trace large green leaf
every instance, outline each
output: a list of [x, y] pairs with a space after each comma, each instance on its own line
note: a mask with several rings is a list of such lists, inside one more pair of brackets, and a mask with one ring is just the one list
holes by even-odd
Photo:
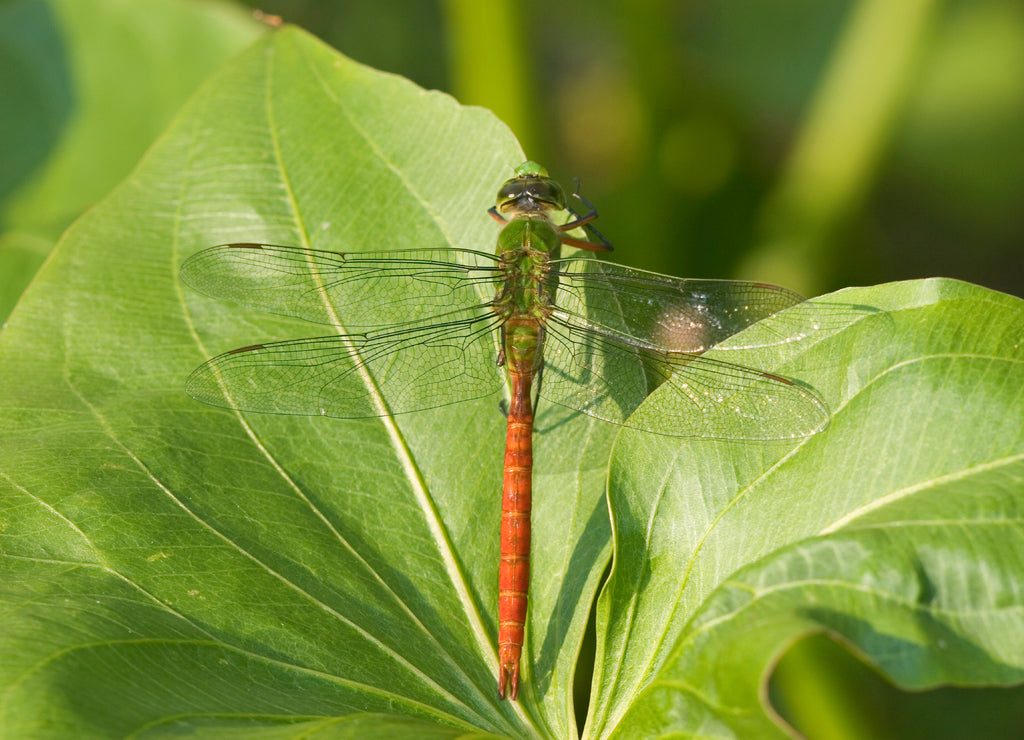
[[[507, 128], [487, 113], [352, 63], [299, 31], [288, 29], [258, 43], [202, 90], [126, 182], [70, 229], [0, 335], [0, 554], [4, 566], [0, 733], [12, 737], [228, 736], [445, 737], [474, 731], [509, 737], [573, 737], [572, 678], [585, 621], [611, 548], [604, 493], [615, 426], [547, 407], [539, 413], [535, 461], [535, 550], [523, 685], [519, 703], [498, 701], [495, 672], [498, 530], [504, 421], [496, 397], [388, 419], [352, 421], [236, 413], [197, 404], [183, 393], [184, 377], [211, 354], [257, 341], [323, 334], [324, 328], [212, 301], [185, 289], [176, 276], [183, 259], [200, 248], [229, 241], [261, 241], [350, 250], [449, 245], [487, 250], [499, 227], [485, 215], [497, 188], [523, 157]], [[822, 435], [790, 445], [698, 443], [625, 431], [614, 454], [610, 488], [618, 551], [613, 578], [601, 600], [600, 649], [591, 735], [648, 736], [647, 728], [747, 737], [774, 732], [757, 694], [772, 660], [796, 635], [823, 628], [843, 634], [903, 682], [1020, 680], [1013, 631], [994, 622], [1021, 605], [1011, 566], [1017, 544], [1007, 522], [1020, 486], [1020, 302], [970, 286], [932, 282], [874, 288], [832, 297], [821, 308], [822, 330], [804, 341], [718, 355], [791, 375], [816, 387], [834, 408], [833, 426]], [[879, 608], [880, 584], [895, 593], [901, 577], [929, 599], [916, 609]], [[987, 585], [950, 592], [953, 576], [967, 576], [984, 571]], [[940, 623], [946, 630], [929, 645], [925, 627]], [[988, 655], [988, 663], [966, 661], [971, 650]], [[851, 549], [873, 558], [848, 561]]]
[[6, 615], [3, 726], [8, 734], [60, 734], [69, 726], [119, 734], [166, 722], [251, 725], [374, 712], [510, 734], [572, 735], [572, 661], [610, 545], [602, 483], [614, 428], [589, 419], [540, 414], [539, 426], [553, 429], [538, 450], [537, 511], [536, 586], [532, 594], [524, 689], [519, 703], [499, 702], [495, 674], [498, 537], [504, 421], [497, 397], [397, 419], [358, 422], [236, 414], [198, 404], [182, 392], [188, 372], [213, 353], [258, 340], [324, 333], [323, 328], [226, 306], [187, 290], [176, 277], [181, 260], [202, 247], [233, 240], [258, 240], [354, 250], [450, 245], [490, 249], [499, 228], [485, 213], [501, 183], [524, 158], [509, 130], [488, 113], [354, 64], [298, 31], [288, 30], [252, 48], [197, 96], [126, 183], [72, 228], [14, 315], [0, 347], [3, 399], [3, 542]]
[[787, 360], [779, 364], [765, 353], [759, 363], [799, 377], [821, 391], [833, 407], [832, 425], [825, 433], [778, 449], [735, 444], [689, 443], [625, 432], [616, 448], [610, 490], [616, 541], [616, 565], [600, 606], [603, 640], [595, 684], [597, 713], [588, 729], [595, 736], [652, 737], [668, 731], [679, 737], [785, 737], [762, 704], [768, 675], [780, 652], [802, 635], [823, 630], [846, 639], [902, 687], [923, 688], [944, 684], [1003, 684], [1024, 681], [1024, 528], [1020, 527], [1024, 497], [1024, 302], [964, 283], [935, 280], [844, 291], [822, 303], [823, 330], [818, 337], [786, 348]]

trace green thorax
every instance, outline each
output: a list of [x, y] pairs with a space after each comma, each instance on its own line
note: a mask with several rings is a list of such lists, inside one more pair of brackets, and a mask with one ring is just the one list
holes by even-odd
[[551, 218], [552, 212], [565, 210], [565, 196], [559, 184], [548, 176], [547, 170], [535, 162], [527, 161], [518, 167], [513, 178], [504, 183], [498, 192], [493, 213], [506, 223], [499, 237], [497, 250], [503, 269], [494, 303], [494, 311], [505, 320], [518, 324], [524, 322], [542, 322], [550, 312], [558, 282], [550, 276], [548, 261], [560, 257], [561, 235]]
[[560, 256], [561, 234], [551, 218], [551, 213], [565, 209], [565, 196], [559, 184], [551, 179], [544, 168], [534, 162], [526, 162], [517, 169], [513, 178], [505, 183], [499, 191], [493, 211], [505, 223], [498, 240], [497, 252], [502, 268], [492, 309], [502, 320], [503, 354], [511, 372], [531, 374], [541, 363], [542, 326], [552, 310], [558, 282], [551, 271], [549, 261]]
[[533, 215], [520, 215], [506, 225], [499, 236], [497, 252], [501, 259], [502, 271], [494, 304], [494, 312], [506, 319], [523, 319], [543, 321], [550, 312], [558, 282], [550, 273], [549, 260], [559, 258], [561, 243], [559, 231], [545, 214]]

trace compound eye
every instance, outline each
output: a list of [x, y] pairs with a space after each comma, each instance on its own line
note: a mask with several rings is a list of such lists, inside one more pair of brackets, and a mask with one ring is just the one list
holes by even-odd
[[560, 185], [552, 179], [548, 178], [541, 178], [530, 184], [528, 192], [531, 198], [537, 201], [542, 202], [560, 210], [565, 208], [565, 198], [564, 193]]
[[521, 180], [509, 180], [499, 191], [496, 200], [497, 207], [501, 210], [510, 203], [515, 201], [524, 194], [524, 182]]

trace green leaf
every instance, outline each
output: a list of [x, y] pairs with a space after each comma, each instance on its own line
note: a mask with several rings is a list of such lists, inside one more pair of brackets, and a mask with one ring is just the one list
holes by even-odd
[[591, 601], [610, 551], [603, 484], [613, 428], [593, 420], [541, 413], [538, 424], [552, 430], [536, 455], [538, 467], [534, 567], [541, 577], [532, 593], [524, 687], [518, 703], [499, 701], [495, 677], [498, 538], [504, 425], [497, 397], [389, 420], [355, 421], [237, 414], [195, 403], [182, 389], [188, 372], [215, 353], [255, 341], [322, 334], [325, 328], [220, 304], [186, 289], [177, 278], [184, 257], [214, 243], [254, 240], [350, 250], [449, 245], [492, 250], [499, 228], [485, 211], [522, 156], [508, 129], [484, 110], [462, 108], [448, 97], [354, 64], [299, 31], [287, 30], [253, 47], [200, 92], [128, 180], [71, 229], [19, 308], [0, 344], [3, 405], [2, 478], [5, 629], [5, 734], [62, 735], [68, 727], [124, 735], [158, 723], [222, 729], [370, 712], [511, 735], [572, 736], [572, 669]]
[[[522, 154], [507, 128], [488, 113], [354, 64], [301, 32], [288, 28], [257, 43], [202, 89], [129, 178], [69, 230], [0, 336], [0, 602], [3, 606], [0, 734], [12, 737], [105, 737], [130, 735], [396, 737], [574, 737], [572, 683], [585, 622], [610, 552], [611, 532], [604, 494], [615, 426], [550, 407], [538, 413], [531, 598], [520, 702], [499, 701], [496, 688], [497, 562], [504, 419], [496, 397], [388, 419], [345, 420], [236, 413], [195, 403], [182, 390], [188, 372], [215, 353], [255, 342], [323, 334], [323, 328], [210, 300], [183, 287], [177, 271], [185, 257], [214, 243], [260, 241], [352, 251], [431, 246], [491, 249], [499, 228], [485, 213]], [[822, 300], [820, 332], [783, 346], [743, 334], [715, 355], [793, 377], [817, 389], [833, 407], [833, 425], [821, 435], [786, 445], [695, 442], [623, 430], [612, 459], [609, 489], [616, 534], [616, 570], [600, 601], [599, 658], [589, 736], [648, 736], [658, 730], [746, 737], [778, 735], [758, 697], [774, 658], [797, 636], [821, 629], [842, 634], [904, 684], [1021, 681], [1014, 504], [1021, 490], [1020, 301], [962, 284], [933, 281], [851, 291]]]
[[679, 737], [785, 737], [762, 702], [767, 678], [780, 653], [801, 636], [822, 630], [847, 640], [900, 686], [918, 689], [944, 684], [1008, 684], [1024, 680], [1021, 504], [1024, 499], [1024, 360], [1020, 330], [1024, 322], [1024, 302], [961, 282], [934, 280], [843, 291], [822, 300], [823, 330], [819, 336], [761, 356], [749, 350], [743, 360], [801, 379], [819, 390], [832, 406], [832, 425], [824, 433], [785, 447], [695, 443], [623, 433], [613, 459], [610, 490], [616, 540], [616, 564], [600, 605], [597, 713], [587, 731], [595, 737], [647, 737], [670, 731]]
[[5, 318], [63, 230], [86, 209], [96, 203], [130, 172], [144, 152], [202, 80], [264, 30], [241, 10], [226, 4], [185, 2], [177, 0], [11, 0], [0, 5], [0, 99], [0, 139], [4, 140], [0, 183], [0, 318]]

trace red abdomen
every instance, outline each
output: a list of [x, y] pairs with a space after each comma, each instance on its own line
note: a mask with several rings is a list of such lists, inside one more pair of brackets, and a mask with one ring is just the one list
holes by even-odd
[[512, 400], [508, 415], [502, 503], [501, 540], [501, 558], [499, 570], [498, 642], [499, 658], [499, 692], [502, 697], [517, 698], [519, 682], [519, 669], [527, 610], [527, 594], [529, 582], [530, 520], [532, 481], [532, 443], [533, 415], [530, 396], [531, 374], [510, 372], [512, 383]]

